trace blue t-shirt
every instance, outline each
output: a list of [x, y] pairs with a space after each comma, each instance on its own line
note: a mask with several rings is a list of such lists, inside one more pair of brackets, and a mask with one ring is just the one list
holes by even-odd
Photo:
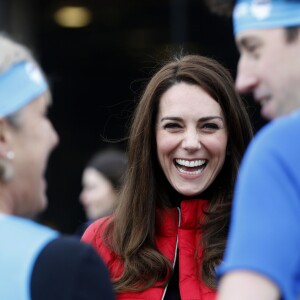
[[115, 299], [110, 280], [108, 271], [100, 258], [90, 245], [85, 244], [72, 237], [62, 236], [58, 236], [58, 233], [50, 229], [40, 225], [30, 220], [14, 216], [4, 215], [0, 215], [0, 235], [1, 239], [0, 250], [0, 300], [72, 300], [99, 300], [103, 299], [107, 300], [111, 300]]
[[255, 271], [267, 277], [275, 283], [280, 289], [283, 299], [293, 300], [300, 296], [300, 110], [291, 115], [272, 122], [263, 128], [257, 135], [249, 147], [242, 163], [236, 187], [233, 204], [232, 218], [227, 247], [225, 252], [224, 261], [218, 269], [218, 275], [221, 276], [227, 272], [238, 269]]

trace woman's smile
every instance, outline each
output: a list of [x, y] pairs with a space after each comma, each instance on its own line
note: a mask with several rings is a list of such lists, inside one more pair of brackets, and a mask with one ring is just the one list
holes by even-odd
[[201, 174], [205, 168], [207, 164], [207, 161], [203, 159], [190, 160], [182, 159], [175, 159], [174, 162], [174, 164], [178, 171], [184, 176], [188, 175], [193, 176]]

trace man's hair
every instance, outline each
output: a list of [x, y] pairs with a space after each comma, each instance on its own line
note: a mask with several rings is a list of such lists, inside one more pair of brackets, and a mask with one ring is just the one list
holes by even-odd
[[30, 50], [28, 48], [21, 44], [13, 40], [12, 38], [8, 37], [6, 33], [0, 32], [0, 46], [1, 50], [0, 55], [0, 73], [3, 73], [14, 65], [25, 60], [28, 61], [36, 63], [36, 61], [32, 55]]

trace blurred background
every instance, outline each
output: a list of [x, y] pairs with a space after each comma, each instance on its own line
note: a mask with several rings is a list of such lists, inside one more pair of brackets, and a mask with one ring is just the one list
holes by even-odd
[[[0, 0], [0, 29], [31, 48], [41, 65], [50, 81], [54, 102], [49, 114], [60, 137], [60, 144], [51, 156], [47, 173], [48, 183], [49, 207], [39, 218], [40, 222], [58, 229], [65, 233], [72, 233], [86, 219], [78, 199], [81, 189], [81, 177], [84, 166], [91, 154], [109, 144], [106, 140], [117, 141], [126, 137], [130, 117], [140, 94], [149, 78], [161, 63], [175, 53], [203, 54], [216, 59], [227, 67], [234, 77], [238, 55], [232, 35], [231, 20], [211, 15], [201, 0], [28, 0]], [[248, 98], [250, 113], [256, 130], [260, 128], [263, 122], [258, 115], [258, 110], [254, 105], [252, 99]], [[126, 140], [113, 143], [123, 150], [126, 146]]]

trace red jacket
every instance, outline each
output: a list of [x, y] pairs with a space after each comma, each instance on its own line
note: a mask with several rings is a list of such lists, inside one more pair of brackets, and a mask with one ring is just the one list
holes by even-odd
[[[199, 275], [199, 268], [195, 258], [195, 254], [201, 238], [201, 232], [199, 229], [199, 222], [203, 214], [203, 210], [207, 203], [205, 200], [186, 200], [182, 201], [180, 210], [175, 208], [164, 210], [158, 210], [156, 217], [159, 221], [156, 223], [161, 225], [157, 229], [156, 244], [160, 252], [169, 259], [172, 264], [175, 265], [175, 255], [177, 251], [177, 246], [179, 249], [179, 287], [182, 300], [214, 300], [216, 296], [215, 292], [204, 284]], [[81, 240], [92, 244], [108, 266], [110, 272], [114, 279], [121, 275], [122, 269], [114, 275], [120, 262], [119, 257], [107, 249], [103, 244], [101, 237], [101, 232], [96, 233], [100, 224], [107, 218], [96, 221], [88, 227]], [[141, 292], [125, 292], [117, 295], [117, 299], [139, 299], [158, 300], [163, 299], [166, 288], [153, 287]], [[199, 247], [198, 256], [198, 261], [201, 261], [202, 249]]]

